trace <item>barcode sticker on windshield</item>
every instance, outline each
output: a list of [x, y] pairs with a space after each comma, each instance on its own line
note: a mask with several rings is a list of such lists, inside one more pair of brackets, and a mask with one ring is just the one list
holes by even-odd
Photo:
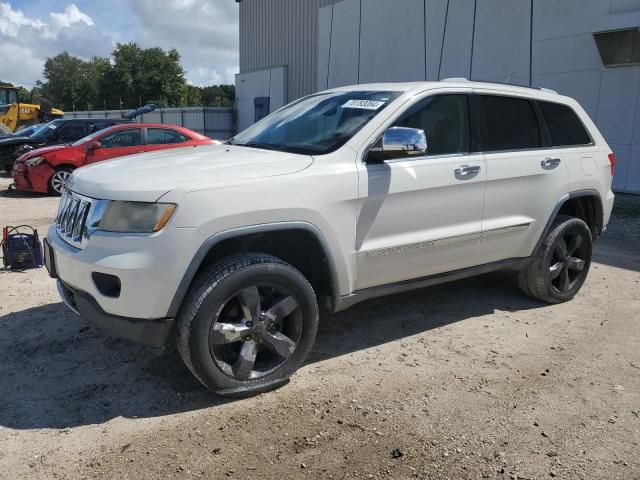
[[369, 110], [377, 110], [386, 103], [382, 101], [366, 100], [351, 99], [344, 104], [343, 103], [342, 108], [364, 109]]

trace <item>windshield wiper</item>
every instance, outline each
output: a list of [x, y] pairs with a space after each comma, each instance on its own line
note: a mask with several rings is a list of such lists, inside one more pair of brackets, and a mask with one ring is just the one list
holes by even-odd
[[268, 143], [257, 142], [237, 143], [227, 142], [231, 145], [262, 149], [276, 151], [298, 154], [305, 155], [311, 155], [316, 154], [321, 152], [319, 151], [300, 147], [279, 145]]
[[281, 148], [273, 144], [268, 143], [252, 142], [247, 142], [249, 143], [237, 144], [239, 143], [235, 143], [232, 145], [242, 146], [261, 149], [279, 151], [281, 151]]

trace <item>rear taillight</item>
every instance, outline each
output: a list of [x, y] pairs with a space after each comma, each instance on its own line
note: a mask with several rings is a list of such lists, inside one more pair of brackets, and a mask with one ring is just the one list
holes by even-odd
[[616, 162], [614, 153], [610, 153], [608, 156], [609, 161], [610, 163], [611, 173], [612, 177], [614, 174]]

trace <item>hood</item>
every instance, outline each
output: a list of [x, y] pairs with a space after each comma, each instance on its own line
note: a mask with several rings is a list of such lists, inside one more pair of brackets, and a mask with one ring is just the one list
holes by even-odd
[[52, 146], [44, 147], [33, 149], [34, 150], [29, 150], [20, 157], [17, 161], [24, 161], [30, 158], [33, 158], [37, 156], [41, 156], [52, 152], [68, 148], [70, 147], [67, 145], [56, 145]]
[[155, 201], [171, 190], [182, 188], [196, 189], [205, 188], [217, 188], [233, 183], [254, 179], [290, 174], [307, 168], [314, 160], [311, 156], [229, 145], [209, 145], [194, 147], [185, 147], [144, 154], [140, 154], [102, 162], [76, 170], [70, 179], [69, 186], [73, 191], [93, 198], [138, 201]]
[[0, 146], [6, 146], [24, 144], [33, 144], [42, 143], [46, 142], [46, 139], [35, 137], [12, 136], [0, 139]]

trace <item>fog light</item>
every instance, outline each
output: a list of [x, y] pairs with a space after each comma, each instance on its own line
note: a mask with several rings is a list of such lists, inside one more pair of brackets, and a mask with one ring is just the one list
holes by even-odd
[[117, 298], [120, 296], [121, 288], [121, 283], [120, 279], [116, 276], [108, 274], [97, 272], [92, 272], [92, 277], [95, 284], [100, 293], [108, 297]]

